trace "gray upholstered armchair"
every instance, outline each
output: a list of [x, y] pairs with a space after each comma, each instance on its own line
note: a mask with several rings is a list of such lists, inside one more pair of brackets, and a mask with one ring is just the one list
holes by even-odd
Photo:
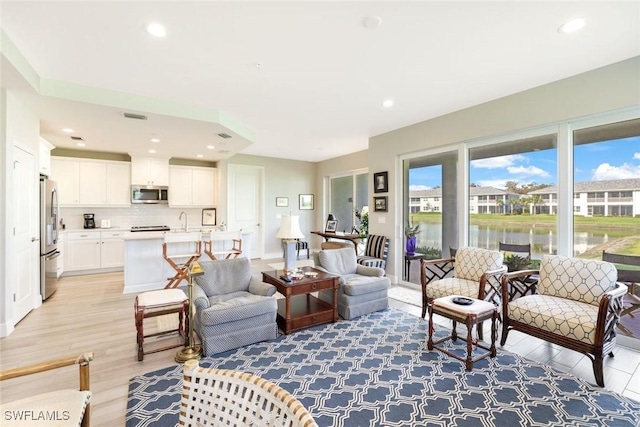
[[195, 277], [193, 292], [194, 304], [196, 308], [194, 327], [202, 342], [204, 354], [208, 356], [257, 342], [273, 339], [277, 337], [277, 326], [276, 322], [277, 302], [274, 296], [276, 290], [274, 286], [265, 283], [251, 274], [250, 261], [246, 258], [199, 262], [205, 275]]
[[[351, 248], [322, 250], [314, 254], [315, 267], [340, 276], [338, 294], [338, 311], [341, 317], [348, 320], [373, 312], [388, 308], [388, 290], [390, 286], [390, 281], [382, 268], [365, 266], [357, 264], [355, 251]], [[320, 291], [319, 298], [327, 302], [332, 302], [332, 291]]]

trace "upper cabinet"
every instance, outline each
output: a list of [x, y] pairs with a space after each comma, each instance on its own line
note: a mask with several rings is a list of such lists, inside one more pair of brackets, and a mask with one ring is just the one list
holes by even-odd
[[48, 176], [52, 175], [51, 174], [51, 150], [55, 148], [53, 145], [46, 140], [40, 136], [39, 151], [39, 173]]
[[52, 157], [52, 179], [58, 183], [59, 199], [60, 206], [129, 206], [131, 201], [130, 196], [130, 163], [124, 162], [58, 157]]
[[171, 165], [169, 168], [170, 179], [169, 192], [169, 205], [172, 207], [210, 207], [216, 205], [216, 169], [205, 167], [177, 166]]
[[167, 186], [169, 185], [169, 164], [167, 159], [163, 159], [140, 157], [131, 157], [131, 184], [136, 185]]

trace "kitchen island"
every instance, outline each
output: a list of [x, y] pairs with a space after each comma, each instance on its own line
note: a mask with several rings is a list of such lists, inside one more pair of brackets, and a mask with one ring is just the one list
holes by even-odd
[[[125, 245], [124, 288], [123, 293], [138, 293], [151, 290], [163, 289], [176, 272], [162, 256], [162, 247], [164, 240], [164, 231], [149, 231], [147, 232], [133, 232], [124, 237]], [[216, 244], [231, 244], [232, 239], [237, 238], [240, 233], [236, 231], [219, 231], [203, 230], [203, 242], [210, 239], [209, 233], [216, 233]], [[248, 252], [251, 247], [251, 232], [241, 232], [243, 253], [241, 257], [251, 257]], [[190, 252], [189, 243], [180, 243], [173, 246], [172, 253], [184, 253]], [[200, 260], [209, 260], [208, 256], [203, 251]], [[186, 286], [186, 281], [179, 285]], [[179, 231], [168, 231], [173, 234]], [[219, 241], [221, 237], [225, 241]], [[183, 249], [180, 245], [184, 245]]]

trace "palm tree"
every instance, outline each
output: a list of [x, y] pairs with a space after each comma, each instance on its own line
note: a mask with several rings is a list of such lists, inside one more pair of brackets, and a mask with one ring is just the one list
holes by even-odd
[[500, 208], [499, 211], [500, 214], [504, 214], [504, 200], [501, 198], [496, 200], [496, 206]]
[[534, 208], [533, 212], [534, 216], [537, 212], [537, 210], [536, 208], [538, 205], [543, 203], [543, 199], [541, 195], [537, 194], [530, 196], [531, 203], [532, 203]]
[[510, 198], [512, 199], [509, 199], [510, 209], [510, 214], [513, 215], [514, 206], [519, 203], [519, 200], [514, 198]]

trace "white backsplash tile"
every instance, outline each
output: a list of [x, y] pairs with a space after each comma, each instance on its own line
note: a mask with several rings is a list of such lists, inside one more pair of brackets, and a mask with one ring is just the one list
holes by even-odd
[[[183, 224], [179, 217], [180, 213], [184, 211], [187, 215], [189, 228], [200, 227], [202, 224], [202, 209], [198, 208], [170, 208], [165, 205], [137, 205], [126, 208], [87, 208], [65, 207], [60, 207], [60, 217], [65, 225], [67, 230], [82, 229], [84, 225], [84, 213], [95, 213], [95, 223], [98, 228], [100, 225], [100, 221], [104, 219], [110, 220], [111, 224], [111, 228], [128, 228], [134, 226], [164, 225], [174, 228], [180, 228]], [[218, 226], [222, 219], [218, 218]]]

